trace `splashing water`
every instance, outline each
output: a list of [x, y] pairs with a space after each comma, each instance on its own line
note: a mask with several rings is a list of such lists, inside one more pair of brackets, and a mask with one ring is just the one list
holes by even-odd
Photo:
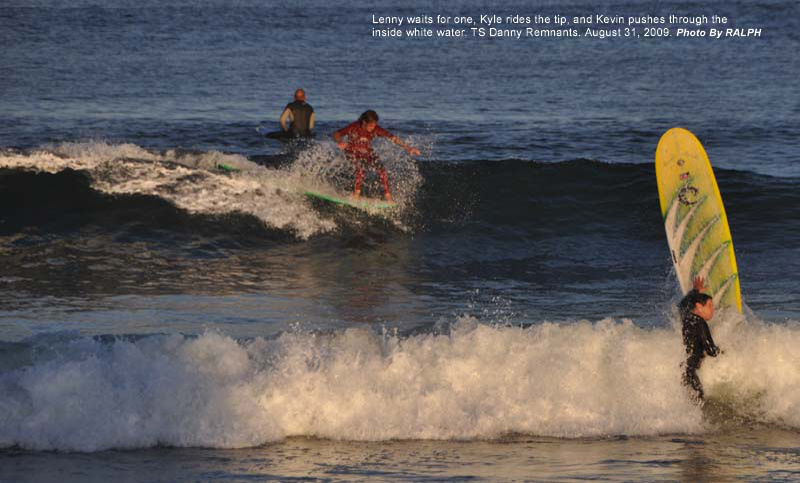
[[[351, 440], [496, 438], [511, 433], [564, 437], [693, 433], [705, 430], [702, 410], [693, 404], [679, 378], [684, 355], [679, 333], [672, 329], [641, 329], [628, 320], [539, 324], [527, 328], [487, 326], [470, 317], [463, 317], [443, 331], [404, 337], [354, 327], [329, 333], [289, 332], [272, 339], [236, 340], [214, 332], [191, 338], [177, 335], [145, 337], [137, 340], [115, 339], [110, 342], [71, 336], [55, 343], [51, 334], [39, 345], [34, 337], [21, 350], [31, 353], [31, 362], [0, 372], [0, 446], [18, 445], [39, 449], [97, 450], [114, 447], [143, 447], [155, 445], [231, 447], [252, 446], [296, 435]], [[797, 409], [800, 402], [797, 344], [800, 339], [800, 326], [794, 323], [783, 326], [747, 321], [737, 314], [725, 314], [713, 329], [725, 355], [706, 361], [700, 373], [710, 398], [726, 397], [732, 386], [739, 398], [758, 391], [759, 419], [800, 428]], [[4, 356], [3, 365], [11, 364], [9, 356]]]
[[[94, 189], [112, 195], [141, 194], [160, 197], [191, 213], [219, 215], [239, 212], [255, 216], [270, 227], [289, 231], [304, 239], [336, 229], [336, 222], [319, 214], [302, 194], [307, 189], [335, 190], [339, 179], [349, 170], [349, 163], [335, 149], [332, 143], [315, 144], [300, 152], [292, 165], [278, 169], [261, 166], [240, 155], [222, 153], [215, 151], [194, 153], [169, 150], [159, 154], [129, 143], [116, 145], [96, 141], [77, 143], [66, 143], [26, 153], [0, 152], [0, 167], [55, 173], [68, 169], [83, 171], [89, 175]], [[387, 164], [397, 169], [392, 181], [401, 205], [412, 202], [414, 192], [421, 183], [421, 179], [412, 162], [405, 158], [387, 156]], [[217, 170], [221, 164], [237, 170], [233, 172]]]

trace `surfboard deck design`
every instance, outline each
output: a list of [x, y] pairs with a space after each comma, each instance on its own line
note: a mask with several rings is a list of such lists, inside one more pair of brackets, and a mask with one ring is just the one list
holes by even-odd
[[683, 294], [692, 289], [692, 280], [696, 277], [703, 277], [709, 294], [713, 296], [715, 305], [721, 307], [732, 306], [742, 312], [739, 278], [731, 235], [724, 206], [710, 162], [702, 145], [692, 133], [682, 128], [671, 128], [661, 138], [657, 147], [655, 160], [660, 204], [673, 263]]
[[351, 198], [339, 197], [313, 191], [308, 191], [308, 190], [303, 193], [309, 197], [333, 203], [338, 205], [347, 206], [368, 211], [384, 211], [398, 207], [396, 203], [370, 198], [362, 197], [356, 200]]

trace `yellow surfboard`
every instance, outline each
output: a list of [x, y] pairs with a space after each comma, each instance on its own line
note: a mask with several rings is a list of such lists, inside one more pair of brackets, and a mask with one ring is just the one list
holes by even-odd
[[661, 137], [656, 152], [656, 172], [661, 209], [672, 259], [683, 294], [692, 289], [692, 280], [699, 276], [704, 278], [708, 293], [714, 297], [715, 307], [734, 307], [741, 313], [742, 306], [739, 279], [731, 235], [725, 210], [712, 168], [703, 146], [690, 131], [680, 128], [672, 128]]

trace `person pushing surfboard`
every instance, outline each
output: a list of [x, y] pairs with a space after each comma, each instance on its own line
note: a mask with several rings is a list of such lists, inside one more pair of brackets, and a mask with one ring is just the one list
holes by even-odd
[[679, 304], [686, 358], [682, 380], [691, 392], [695, 401], [702, 405], [704, 394], [697, 372], [706, 355], [714, 357], [722, 353], [714, 343], [708, 324], [714, 315], [715, 309], [732, 310], [742, 313], [742, 304], [738, 270], [729, 226], [725, 209], [712, 167], [704, 148], [696, 136], [686, 129], [675, 127], [663, 134], [657, 146], [655, 163], [661, 212], [672, 262], [681, 288], [685, 296]]
[[358, 120], [333, 133], [333, 137], [339, 148], [345, 151], [347, 157], [353, 164], [355, 171], [355, 183], [353, 197], [357, 199], [360, 197], [361, 189], [365, 174], [365, 168], [378, 171], [384, 190], [386, 201], [392, 201], [388, 178], [385, 167], [373, 150], [371, 144], [372, 140], [376, 137], [384, 137], [406, 150], [410, 155], [415, 156], [420, 154], [419, 150], [408, 145], [400, 139], [378, 125], [378, 114], [373, 110], [368, 110], [361, 114]]
[[706, 355], [715, 357], [722, 352], [714, 343], [708, 324], [714, 314], [714, 305], [713, 298], [704, 292], [705, 288], [703, 277], [698, 277], [693, 280], [693, 289], [687, 293], [678, 305], [682, 322], [682, 334], [687, 356], [682, 382], [693, 391], [695, 400], [701, 404], [704, 399], [704, 392], [697, 371]]

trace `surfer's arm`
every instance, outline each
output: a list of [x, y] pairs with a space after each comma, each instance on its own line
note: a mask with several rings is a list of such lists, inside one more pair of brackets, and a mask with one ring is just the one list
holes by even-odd
[[315, 114], [312, 110], [312, 112], [309, 119], [309, 130], [313, 130], [314, 129], [315, 119]]
[[[286, 107], [282, 113], [279, 120], [281, 126], [284, 132], [289, 130], [289, 126], [287, 124], [287, 120], [290, 120], [292, 116], [290, 107]], [[312, 126], [313, 126], [313, 121], [311, 122]]]
[[705, 292], [706, 288], [704, 284], [705, 281], [703, 277], [695, 277], [693, 280], [693, 287], [696, 291], [701, 293]]
[[347, 143], [342, 139], [346, 136], [348, 136], [354, 127], [355, 123], [352, 123], [347, 126], [338, 130], [333, 133], [333, 138], [336, 143], [340, 149], [344, 149], [347, 147]]
[[385, 137], [390, 141], [406, 150], [409, 154], [413, 156], [420, 155], [419, 149], [413, 148], [398, 137], [392, 134], [384, 129], [380, 128], [381, 130], [377, 135]]
[[408, 155], [417, 156], [421, 154], [421, 153], [419, 149], [410, 146], [398, 138], [395, 137], [395, 138], [391, 141], [400, 146], [404, 149], [410, 154]]
[[345, 149], [347, 145], [347, 143], [343, 141], [344, 134], [342, 134], [341, 129], [333, 133], [333, 138], [334, 140], [337, 144], [340, 149]]

